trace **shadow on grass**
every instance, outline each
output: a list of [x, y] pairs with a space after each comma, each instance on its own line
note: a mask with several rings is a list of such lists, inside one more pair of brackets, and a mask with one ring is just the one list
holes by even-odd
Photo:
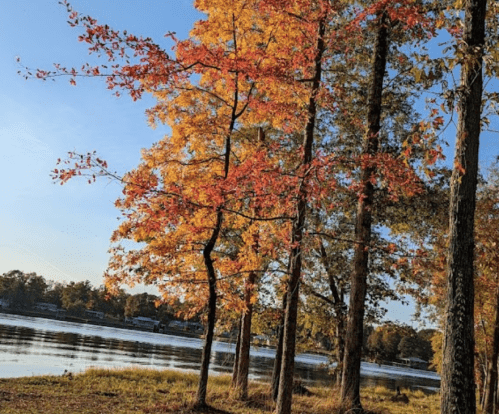
[[218, 409], [210, 406], [211, 405], [204, 404], [206, 405], [197, 405], [193, 406], [192, 411], [193, 412], [197, 413], [214, 414], [231, 414], [231, 412], [223, 410]]

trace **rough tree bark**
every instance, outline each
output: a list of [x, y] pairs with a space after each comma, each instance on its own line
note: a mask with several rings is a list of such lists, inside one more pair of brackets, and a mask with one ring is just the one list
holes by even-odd
[[[373, 203], [374, 187], [370, 180], [375, 172], [375, 166], [368, 166], [361, 171], [361, 188], [357, 209], [355, 233], [355, 243], [353, 263], [354, 267], [351, 277], [351, 287], [346, 337], [341, 394], [342, 411], [357, 412], [363, 412], [360, 400], [360, 371], [363, 337], [363, 326], [367, 285], [369, 246], [371, 239], [372, 209]], [[379, 18], [378, 28], [374, 48], [373, 69], [368, 101], [367, 130], [364, 140], [363, 155], [374, 156], [378, 152], [383, 83], [385, 73], [389, 39], [388, 18], [385, 12]]]
[[493, 414], [496, 412], [495, 407], [498, 382], [498, 371], [499, 349], [499, 286], [496, 291], [496, 307], [494, 327], [492, 348], [492, 352], [488, 366], [487, 382], [485, 388], [485, 392], [483, 408], [483, 414]]
[[[294, 363], [296, 332], [299, 289], [302, 265], [302, 248], [301, 244], [305, 223], [307, 203], [307, 192], [306, 185], [304, 179], [300, 185], [296, 215], [292, 227], [292, 248], [290, 258], [290, 272], [287, 287], [287, 300], [285, 314], [281, 370], [279, 381], [279, 388], [276, 407], [276, 414], [289, 414], [291, 411]], [[313, 144], [317, 107], [316, 96], [320, 87], [322, 68], [322, 59], [326, 46], [324, 41], [325, 27], [325, 22], [323, 18], [319, 23], [317, 46], [315, 60], [315, 69], [308, 106], [308, 118], [304, 133], [302, 166], [306, 167], [310, 165], [313, 155]]]
[[458, 109], [459, 116], [456, 137], [456, 151], [451, 182], [451, 194], [448, 261], [447, 268], [447, 303], [443, 355], [441, 398], [441, 414], [471, 414], [476, 412], [476, 404], [474, 374], [474, 248], [474, 219], [477, 179], [482, 91], [483, 85], [482, 69], [485, 26], [486, 0], [466, 0], [465, 11], [464, 33], [461, 46], [463, 54], [459, 92]]

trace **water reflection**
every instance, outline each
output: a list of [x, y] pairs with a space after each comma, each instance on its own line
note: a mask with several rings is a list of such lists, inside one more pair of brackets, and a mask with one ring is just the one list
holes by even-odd
[[[198, 339], [98, 326], [79, 324], [69, 322], [0, 314], [0, 363], [3, 367], [1, 376], [10, 377], [51, 374], [60, 375], [67, 369], [74, 372], [82, 371], [92, 366], [113, 368], [137, 365], [157, 369], [170, 369], [199, 371], [203, 341]], [[436, 388], [440, 385], [436, 374], [415, 370], [405, 369], [362, 363], [362, 385], [384, 385], [393, 389], [397, 386], [408, 388], [427, 387]], [[331, 385], [331, 378], [321, 364], [327, 361], [324, 357], [313, 355], [303, 354], [296, 357], [295, 376], [310, 384]], [[266, 348], [252, 348], [250, 362], [250, 379], [265, 381], [270, 380], [273, 364], [274, 350]], [[211, 373], [231, 373], [234, 357], [234, 344], [217, 342], [212, 345]]]

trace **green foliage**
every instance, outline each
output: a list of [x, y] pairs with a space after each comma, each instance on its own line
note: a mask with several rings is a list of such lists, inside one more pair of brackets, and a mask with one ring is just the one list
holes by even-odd
[[16, 309], [26, 309], [32, 307], [37, 301], [41, 301], [47, 288], [47, 285], [44, 278], [33, 273], [26, 274], [18, 270], [13, 270], [2, 275], [0, 279], [0, 297], [9, 302], [10, 302], [10, 306]]
[[396, 325], [391, 323], [376, 328], [371, 332], [367, 340], [368, 354], [375, 360], [381, 362], [382, 360], [395, 361], [399, 358], [407, 358], [414, 357], [429, 361], [433, 360], [433, 353], [431, 339], [436, 332], [435, 330], [427, 329], [416, 332], [412, 327]]
[[158, 299], [156, 296], [145, 293], [136, 295], [130, 296], [126, 299], [125, 312], [125, 316], [128, 317], [142, 316], [147, 317], [155, 317], [157, 313], [155, 303]]

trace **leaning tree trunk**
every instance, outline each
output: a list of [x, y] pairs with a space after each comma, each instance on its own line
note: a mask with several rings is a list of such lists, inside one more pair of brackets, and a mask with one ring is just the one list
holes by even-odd
[[[369, 252], [369, 247], [371, 239], [371, 230], [374, 189], [371, 179], [377, 168], [371, 165], [364, 168], [361, 173], [361, 181], [362, 189], [358, 200], [355, 233], [354, 266], [351, 278], [351, 287], [343, 368], [343, 374], [341, 392], [341, 400], [342, 410], [362, 411], [360, 399], [360, 372], [363, 338], [363, 328], [367, 283]], [[368, 100], [368, 127], [364, 142], [363, 154], [367, 156], [373, 156], [378, 152], [383, 84], [388, 50], [388, 19], [385, 12], [380, 16], [374, 49], [373, 70]]]
[[467, 0], [465, 4], [465, 19], [462, 45], [463, 59], [459, 91], [458, 112], [459, 116], [456, 137], [456, 152], [451, 183], [451, 193], [448, 260], [447, 271], [447, 303], [443, 353], [441, 397], [441, 414], [471, 414], [476, 412], [476, 404], [474, 374], [474, 280], [474, 217], [477, 180], [482, 90], [482, 61], [485, 33], [486, 0]]
[[223, 216], [222, 212], [218, 210], [216, 225], [209, 241], [203, 252], [203, 256], [208, 276], [209, 289], [208, 312], [208, 317], [204, 347], [203, 348], [200, 374], [196, 399], [196, 406], [201, 407], [206, 406], [206, 397], [209, 368], [216, 316], [217, 293], [216, 286], [216, 276], [211, 255], [221, 229]]
[[[291, 411], [294, 364], [299, 288], [302, 264], [302, 249], [301, 245], [305, 222], [308, 195], [305, 181], [307, 177], [303, 177], [298, 196], [296, 215], [292, 227], [292, 233], [290, 263], [290, 273], [287, 285], [287, 298], [284, 325], [282, 360], [276, 409], [276, 414], [289, 414]], [[302, 167], [308, 167], [312, 161], [313, 154], [312, 149], [317, 109], [316, 96], [320, 87], [322, 67], [322, 57], [326, 47], [324, 40], [325, 28], [325, 22], [323, 18], [319, 23], [317, 50], [315, 58], [315, 68], [308, 108], [308, 118], [304, 133]]]

